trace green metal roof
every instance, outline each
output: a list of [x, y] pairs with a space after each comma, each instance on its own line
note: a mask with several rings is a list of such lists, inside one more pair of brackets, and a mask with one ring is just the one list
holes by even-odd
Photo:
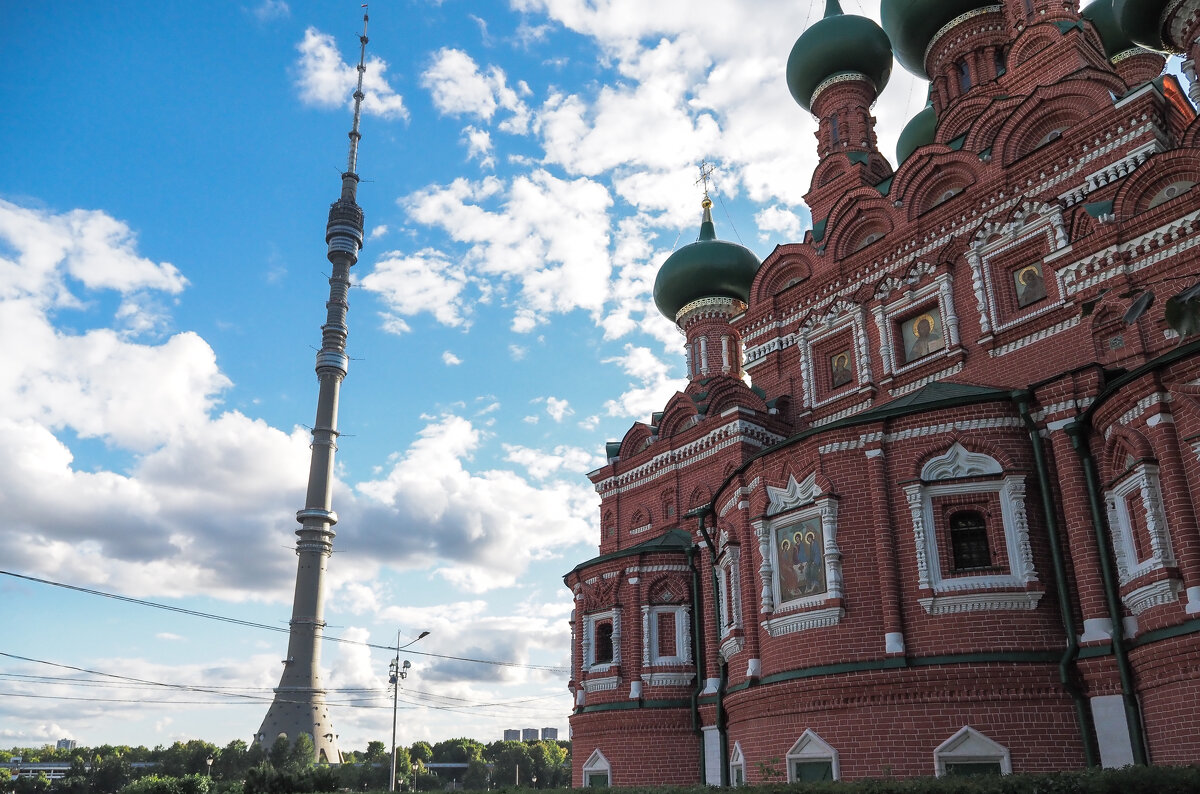
[[843, 73], [859, 73], [867, 76], [875, 86], [877, 93], [882, 92], [890, 76], [892, 65], [892, 54], [887, 35], [874, 21], [861, 16], [844, 14], [837, 0], [828, 0], [824, 17], [801, 34], [791, 50], [786, 69], [786, 82], [795, 101], [807, 110], [811, 110], [812, 95], [818, 86], [832, 76]]
[[1113, 200], [1105, 201], [1084, 204], [1084, 209], [1091, 217], [1098, 218], [1104, 215], [1111, 214], [1113, 209]]
[[582, 569], [611, 560], [648, 553], [664, 552], [671, 553], [684, 553], [694, 545], [691, 534], [683, 529], [672, 529], [663, 534], [628, 548], [600, 555], [577, 565], [568, 574], [564, 575], [564, 579]]

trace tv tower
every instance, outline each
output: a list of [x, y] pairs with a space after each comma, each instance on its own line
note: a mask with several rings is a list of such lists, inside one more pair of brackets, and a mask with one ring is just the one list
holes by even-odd
[[364, 10], [354, 109], [347, 168], [342, 175], [341, 197], [331, 205], [326, 231], [327, 257], [332, 266], [326, 323], [322, 326], [322, 346], [315, 360], [320, 392], [312, 435], [311, 459], [305, 507], [295, 515], [301, 526], [296, 532], [298, 565], [287, 657], [275, 697], [254, 740], [268, 748], [283, 734], [292, 742], [303, 732], [312, 737], [317, 762], [341, 763], [342, 758], [328, 712], [320, 670], [320, 646], [325, 622], [323, 618], [324, 580], [338, 516], [331, 508], [331, 477], [337, 445], [337, 420], [340, 385], [349, 370], [346, 352], [349, 273], [363, 244], [364, 216], [355, 199], [359, 178], [356, 170], [365, 65], [368, 15]]

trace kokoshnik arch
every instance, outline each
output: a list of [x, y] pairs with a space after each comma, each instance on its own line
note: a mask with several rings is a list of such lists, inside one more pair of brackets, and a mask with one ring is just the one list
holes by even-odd
[[[684, 336], [689, 384], [658, 412], [607, 447], [608, 464], [588, 475], [602, 498], [599, 553], [564, 576], [574, 595], [571, 716], [575, 785], [696, 784], [1067, 769], [1091, 764], [1190, 763], [1200, 756], [1200, 344], [1175, 332], [1158, 308], [1124, 319], [1133, 295], [1152, 289], [1163, 299], [1195, 284], [1200, 263], [1200, 121], [1178, 81], [1162, 73], [1165, 51], [1183, 52], [1193, 102], [1200, 99], [1194, 68], [1200, 51], [1200, 0], [1102, 0], [1080, 10], [1077, 0], [883, 0], [882, 27], [829, 1], [824, 17], [798, 38], [786, 71], [793, 98], [816, 118], [819, 159], [806, 199], [815, 222], [802, 241], [779, 245], [761, 264], [749, 250], [717, 238], [706, 195], [698, 242], [679, 249], [661, 266], [653, 297]], [[929, 81], [929, 105], [903, 130], [894, 166], [877, 147], [872, 108], [894, 61]]]

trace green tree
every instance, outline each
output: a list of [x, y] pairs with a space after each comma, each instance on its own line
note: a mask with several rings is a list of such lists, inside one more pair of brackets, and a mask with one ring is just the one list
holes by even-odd
[[50, 790], [50, 780], [43, 772], [36, 775], [21, 775], [14, 781], [13, 790], [16, 794], [44, 794]]
[[433, 756], [432, 746], [428, 742], [422, 741], [417, 741], [412, 744], [409, 749], [409, 753], [412, 759], [425, 763], [432, 762]]
[[490, 778], [487, 764], [480, 759], [470, 761], [466, 772], [463, 778], [463, 787], [468, 790], [487, 790]]
[[439, 742], [432, 747], [432, 762], [437, 763], [466, 763], [473, 760], [482, 760], [484, 745], [476, 740], [465, 738], [457, 738]]
[[130, 764], [120, 755], [113, 754], [105, 757], [97, 755], [93, 763], [90, 778], [92, 794], [115, 794], [129, 783], [132, 777]]
[[520, 742], [507, 741], [509, 742], [496, 742], [488, 746], [493, 766], [492, 779], [494, 784], [498, 786], [518, 785], [526, 786], [530, 785], [530, 777], [534, 772], [534, 765], [528, 746]]
[[267, 755], [267, 760], [274, 769], [282, 769], [285, 765], [288, 759], [290, 752], [290, 743], [287, 737], [281, 734], [277, 737]]
[[250, 765], [248, 758], [248, 747], [245, 741], [238, 739], [231, 741], [215, 755], [215, 761], [212, 768], [212, 774], [215, 779], [222, 780], [242, 780]]
[[[0, 770], [0, 794], [8, 794], [12, 789], [12, 778], [10, 770], [6, 768]], [[3, 761], [7, 761], [8, 759], [4, 757]]]
[[365, 762], [378, 762], [388, 757], [387, 751], [387, 747], [383, 741], [373, 740], [368, 743], [364, 757]]
[[312, 737], [307, 733], [300, 733], [296, 738], [289, 751], [286, 764], [290, 768], [296, 770], [303, 770], [313, 765], [315, 757], [315, 749]]

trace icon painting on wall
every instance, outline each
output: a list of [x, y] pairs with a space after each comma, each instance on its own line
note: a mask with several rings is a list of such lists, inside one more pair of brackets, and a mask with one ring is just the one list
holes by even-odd
[[1013, 273], [1017, 298], [1018, 307], [1023, 308], [1046, 297], [1046, 292], [1042, 272], [1039, 264], [1032, 264], [1018, 270]]
[[824, 561], [824, 541], [820, 516], [814, 516], [803, 521], [798, 525], [793, 524], [776, 529], [775, 534], [779, 564], [779, 587], [781, 599], [785, 601], [812, 595], [819, 595], [827, 590]]
[[830, 377], [831, 387], [835, 389], [853, 381], [853, 377], [850, 366], [850, 351], [846, 350], [835, 355], [830, 358]]
[[942, 324], [939, 308], [933, 308], [923, 313], [915, 316], [902, 324], [901, 328], [904, 347], [906, 354], [906, 362], [911, 362], [935, 352], [943, 349], [945, 345], [943, 339]]

